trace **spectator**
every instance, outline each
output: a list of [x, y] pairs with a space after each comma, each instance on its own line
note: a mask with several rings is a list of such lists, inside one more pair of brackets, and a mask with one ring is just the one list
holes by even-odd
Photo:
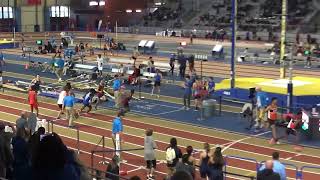
[[[13, 156], [10, 147], [10, 141], [14, 134], [9, 132], [5, 132], [5, 124], [1, 122], [0, 123], [0, 179], [3, 178], [8, 178], [7, 175], [7, 173], [11, 168], [13, 160]], [[15, 132], [15, 128], [11, 125], [8, 126], [11, 127], [13, 131], [14, 132]]]
[[115, 154], [115, 156], [113, 156], [112, 160], [108, 165], [106, 171], [105, 177], [108, 179], [113, 180], [119, 180], [119, 169], [118, 162], [118, 158]]
[[155, 179], [154, 174], [154, 172], [156, 168], [156, 164], [155, 149], [157, 149], [157, 146], [154, 140], [153, 139], [152, 134], [153, 136], [153, 130], [151, 129], [147, 129], [145, 133], [144, 150], [145, 151], [144, 156], [147, 166], [147, 179]]
[[211, 149], [210, 151], [210, 145], [208, 143], [204, 143], [204, 149], [200, 154], [200, 158], [199, 156], [200, 160], [199, 162], [200, 166], [199, 171], [200, 171], [200, 175], [201, 179], [205, 180], [210, 177], [209, 165], [210, 153]]
[[67, 93], [69, 90], [66, 85], [65, 87], [64, 85], [63, 89], [59, 94], [58, 100], [57, 103], [59, 109], [59, 113], [58, 114], [57, 119], [60, 119], [62, 114], [63, 114], [63, 108], [62, 110], [64, 98], [66, 97]]
[[43, 136], [45, 133], [45, 128], [43, 127], [39, 127], [37, 131], [33, 134], [31, 136], [28, 142], [30, 154], [31, 154], [31, 161], [34, 162], [35, 160], [34, 158], [36, 157], [37, 149], [40, 142], [40, 140]]
[[271, 160], [267, 160], [269, 161], [266, 161], [265, 165], [265, 169], [262, 170], [258, 172], [257, 176], [257, 180], [280, 180], [280, 176], [279, 174], [274, 172], [273, 169], [273, 161]]
[[195, 161], [194, 157], [192, 155], [193, 150], [192, 146], [188, 146], [187, 149], [187, 153], [183, 155], [182, 156], [182, 161], [179, 161], [176, 166], [176, 172], [180, 171], [184, 171], [191, 175], [193, 178], [194, 180], [195, 176], [195, 169], [194, 165]]
[[[280, 175], [280, 179], [282, 180], [286, 180], [286, 171], [285, 167], [279, 160], [279, 152], [273, 152], [272, 155], [273, 164], [273, 168], [272, 168], [274, 173], [278, 173]], [[263, 164], [259, 170], [262, 171], [266, 169], [266, 165], [264, 163], [264, 166]]]
[[154, 84], [151, 92], [151, 96], [155, 95], [154, 94], [154, 93], [155, 88], [158, 92], [157, 98], [159, 99], [160, 95], [160, 89], [162, 77], [162, 75], [160, 71], [161, 70], [157, 70], [155, 75], [154, 78]]
[[192, 176], [188, 173], [184, 171], [179, 171], [175, 172], [172, 176], [170, 180], [193, 180]]
[[183, 95], [184, 108], [185, 110], [189, 110], [190, 108], [190, 104], [192, 92], [192, 87], [194, 82], [191, 80], [189, 75], [187, 75], [185, 79], [184, 86], [184, 97]]
[[147, 65], [148, 67], [147, 66], [147, 71], [150, 73], [155, 73], [155, 68], [154, 61], [151, 56], [150, 58], [149, 56], [149, 60]]
[[175, 138], [171, 138], [170, 140], [170, 144], [166, 149], [166, 156], [168, 171], [169, 172], [167, 174], [169, 179], [173, 174], [175, 170], [175, 167], [177, 163], [182, 156], [182, 153], [180, 149], [178, 148], [177, 143], [177, 139]]
[[217, 147], [214, 152], [213, 156], [211, 156], [209, 162], [210, 180], [223, 180], [223, 173], [224, 159], [221, 152], [221, 147]]
[[29, 131], [30, 129], [30, 135], [31, 135], [36, 131], [37, 121], [37, 115], [34, 113], [30, 112], [28, 115], [27, 127]]
[[32, 166], [33, 178], [35, 180], [44, 180], [42, 179], [51, 180], [60, 180], [64, 179], [73, 180], [77, 180], [84, 176], [86, 172], [80, 167], [76, 159], [74, 159], [75, 155], [70, 151], [67, 148], [63, 143], [60, 137], [55, 133], [51, 133], [53, 134], [48, 134], [42, 137], [38, 146], [34, 154], [35, 155], [34, 160], [36, 160], [32, 162]]
[[311, 68], [312, 65], [311, 60], [311, 56], [312, 55], [308, 54], [306, 60], [306, 65], [303, 67], [307, 68]]
[[104, 64], [104, 61], [102, 57], [101, 58], [101, 54], [98, 54], [97, 59], [97, 65], [99, 73], [99, 76], [102, 77], [103, 68]]
[[35, 89], [37, 93], [41, 91], [41, 84], [43, 84], [43, 83], [39, 74], [37, 74], [35, 78], [33, 78], [30, 84], [30, 88], [31, 86], [35, 86]]
[[55, 73], [57, 77], [59, 82], [62, 81], [63, 70], [65, 62], [64, 61], [62, 57], [60, 56], [62, 55], [58, 55], [58, 58], [55, 63], [56, 71]]
[[172, 73], [171, 74], [172, 78], [174, 78], [174, 71], [175, 65], [176, 55], [175, 54], [171, 54], [170, 60], [169, 63], [170, 67], [170, 71], [168, 71]]
[[27, 117], [27, 112], [23, 111], [21, 113], [20, 119], [19, 117], [16, 121], [16, 126], [17, 130], [20, 129], [26, 129], [28, 126], [27, 121], [28, 115]]
[[27, 141], [28, 139], [27, 135], [27, 131], [23, 128], [17, 128], [17, 132], [16, 136], [12, 138], [12, 150], [14, 158], [13, 165], [13, 176], [15, 180], [26, 180], [31, 179], [30, 166], [31, 159], [30, 154], [28, 147]]
[[186, 63], [186, 59], [184, 55], [178, 55], [178, 62], [180, 66], [179, 67], [179, 73], [181, 78], [183, 79], [185, 77]]
[[207, 86], [208, 84], [207, 90], [208, 88], [208, 93], [209, 97], [212, 97], [214, 92], [215, 92], [215, 83], [213, 79], [213, 77], [210, 77]]

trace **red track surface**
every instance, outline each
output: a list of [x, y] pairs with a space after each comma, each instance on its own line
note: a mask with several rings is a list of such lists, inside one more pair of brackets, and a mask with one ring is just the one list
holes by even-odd
[[[186, 132], [178, 130], [173, 130], [169, 128], [160, 127], [135, 121], [128, 119], [124, 119], [124, 124], [128, 126], [142, 129], [151, 128], [155, 130], [155, 132], [159, 132], [170, 135], [173, 137], [178, 137], [188, 138], [192, 137], [192, 139], [201, 142], [208, 142], [211, 144], [223, 144], [231, 142], [223, 139], [209, 136], [201, 135], [190, 132]], [[267, 147], [263, 147], [256, 145], [251, 145], [239, 142], [231, 147], [233, 148], [265, 155], [269, 155], [275, 150]], [[294, 157], [291, 159], [307, 163], [320, 164], [320, 158], [304, 155], [293, 157], [297, 154], [293, 153], [284, 151], [280, 151], [282, 158]], [[236, 159], [228, 158], [228, 165], [239, 168], [251, 170], [255, 171], [255, 163]], [[78, 125], [80, 131], [88, 132], [109, 137], [111, 133], [109, 130], [105, 130], [89, 126], [83, 125]], [[138, 166], [144, 166], [143, 158], [130, 154], [124, 153], [124, 157], [129, 163], [133, 163]], [[125, 135], [125, 141], [135, 144], [143, 146], [143, 138], [138, 137], [129, 135]], [[109, 122], [112, 122], [113, 117], [99, 114], [91, 114], [86, 117]], [[24, 103], [26, 101], [22, 98], [10, 96], [0, 95], [0, 98], [20, 103]], [[17, 115], [20, 111], [16, 109], [0, 106], [1, 110], [5, 112]], [[93, 149], [93, 145], [89, 145], [88, 143], [82, 142], [80, 144], [80, 149], [89, 152]], [[319, 179], [320, 175], [315, 174], [311, 173], [304, 173], [304, 179]], [[40, 107], [46, 108], [52, 110], [58, 110], [56, 106], [48, 103], [40, 103]], [[68, 146], [72, 146], [74, 140], [68, 139], [64, 137], [63, 139]], [[157, 142], [160, 150], [165, 151], [166, 144], [161, 142]], [[295, 175], [293, 170], [287, 170], [288, 176], [293, 178]], [[165, 172], [165, 168], [163, 164], [157, 170], [161, 172]], [[86, 163], [88, 163], [87, 155], [81, 155], [81, 159], [85, 160]], [[128, 170], [133, 170], [129, 167], [124, 166], [122, 167]], [[136, 173], [140, 174], [145, 171], [139, 170]], [[44, 117], [50, 120], [55, 118], [52, 117]], [[62, 125], [66, 125], [66, 122], [61, 121]], [[109, 158], [112, 156], [108, 156]]]

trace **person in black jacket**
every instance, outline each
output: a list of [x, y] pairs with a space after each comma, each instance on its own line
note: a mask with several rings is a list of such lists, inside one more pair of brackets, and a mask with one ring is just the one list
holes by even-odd
[[263, 170], [258, 172], [257, 176], [257, 180], [280, 180], [280, 176], [279, 174], [274, 172], [273, 169], [273, 161], [271, 160], [267, 160], [265, 164], [266, 168]]

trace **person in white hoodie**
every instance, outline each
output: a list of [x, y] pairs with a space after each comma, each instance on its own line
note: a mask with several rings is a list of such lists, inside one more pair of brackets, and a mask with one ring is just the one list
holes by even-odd
[[68, 86], [64, 86], [63, 90], [60, 92], [57, 103], [58, 106], [60, 111], [59, 112], [58, 117], [57, 115], [57, 119], [60, 119], [62, 114], [63, 114], [63, 105], [64, 99], [67, 94], [67, 93], [70, 89], [69, 90]]

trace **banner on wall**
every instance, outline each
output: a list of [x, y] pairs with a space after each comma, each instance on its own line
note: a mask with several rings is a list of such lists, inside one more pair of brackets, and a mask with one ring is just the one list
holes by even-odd
[[41, 5], [41, 0], [27, 0], [27, 5]]

